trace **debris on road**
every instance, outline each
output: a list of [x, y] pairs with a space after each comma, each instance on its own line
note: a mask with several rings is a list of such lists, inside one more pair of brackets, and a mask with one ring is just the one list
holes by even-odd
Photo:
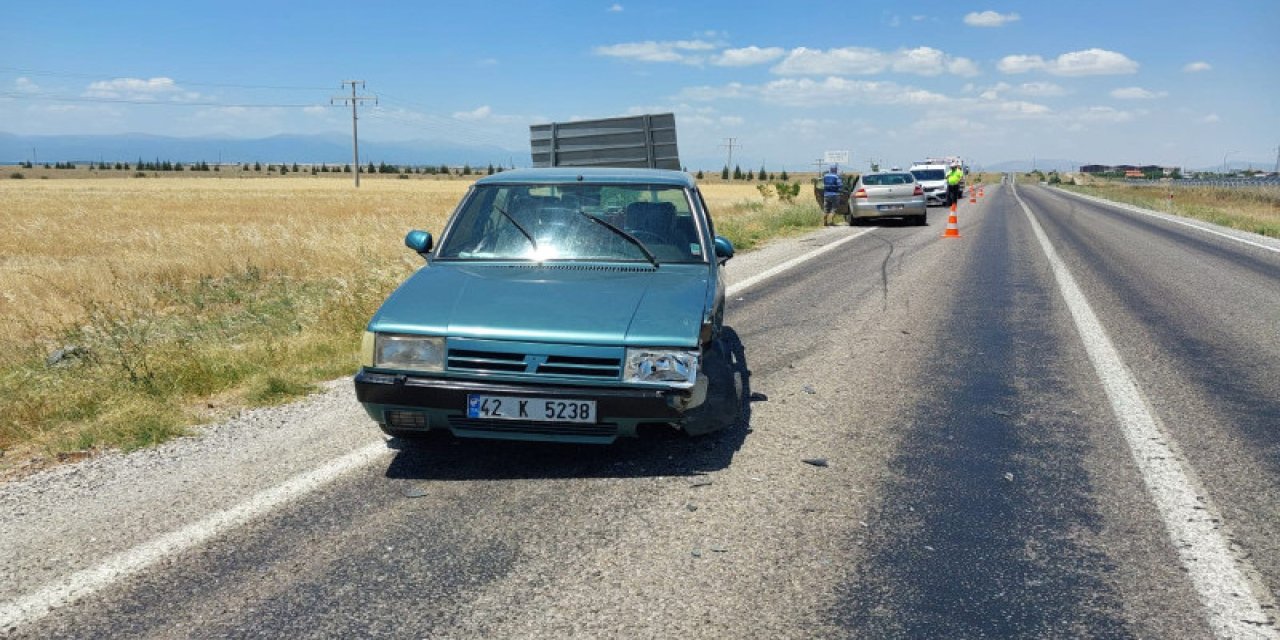
[[803, 391], [808, 394], [816, 394], [816, 390], [814, 386], [807, 384], [803, 386]]
[[752, 392], [749, 397], [749, 401], [755, 402], [760, 401], [768, 401], [768, 397], [766, 394], [758, 392]]
[[713, 481], [708, 475], [696, 475], [689, 482], [690, 487], [699, 487], [711, 485]]
[[828, 467], [829, 465], [828, 460], [824, 458], [811, 458], [807, 459], [802, 459], [802, 462], [817, 467]]
[[1006, 472], [1004, 475], [1004, 479], [1007, 481], [1012, 482], [1014, 479], [1014, 474], [1010, 472]]
[[426, 496], [428, 493], [425, 487], [421, 485], [411, 485], [403, 490], [403, 495], [407, 498], [417, 498]]

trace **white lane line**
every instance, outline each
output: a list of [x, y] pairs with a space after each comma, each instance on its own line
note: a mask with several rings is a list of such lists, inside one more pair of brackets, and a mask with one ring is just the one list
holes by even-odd
[[732, 296], [763, 281], [770, 279], [803, 263], [833, 250], [875, 230], [870, 228], [845, 237], [813, 250], [807, 253], [775, 266], [760, 273], [729, 286], [726, 290], [726, 296]]
[[197, 522], [115, 555], [96, 566], [67, 576], [15, 600], [0, 604], [0, 635], [13, 628], [35, 621], [55, 609], [96, 592], [145, 569], [166, 557], [195, 547], [221, 534], [266, 514], [290, 501], [322, 488], [347, 472], [364, 466], [389, 452], [386, 443], [380, 440], [311, 471], [295, 476], [284, 483], [256, 494], [246, 501], [230, 509], [215, 513]]
[[1060, 189], [1054, 189], [1059, 194], [1081, 198], [1093, 201], [1099, 204], [1110, 206], [1171, 223], [1180, 225], [1265, 250], [1280, 253], [1280, 247], [1273, 246], [1254, 241], [1202, 225], [1210, 223], [1197, 223], [1192, 221], [1181, 219], [1168, 214], [1161, 213], [1125, 203], [1115, 202], [1091, 195], [1076, 193]]
[[1271, 599], [1260, 584], [1256, 593], [1247, 576], [1256, 574], [1247, 561], [1233, 555], [1215, 523], [1220, 516], [1205, 492], [1199, 490], [1174, 441], [1161, 428], [1144, 400], [1144, 396], [1070, 272], [1058, 255], [1032, 212], [1019, 196], [1015, 187], [1013, 191], [1051, 265], [1057, 284], [1074, 320], [1090, 359], [1110, 401], [1132, 455], [1157, 508], [1184, 568], [1190, 576], [1214, 633], [1221, 638], [1280, 638], [1262, 606], [1262, 599]]

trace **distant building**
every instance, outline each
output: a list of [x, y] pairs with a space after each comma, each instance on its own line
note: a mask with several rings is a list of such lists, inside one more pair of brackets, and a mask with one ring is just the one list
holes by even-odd
[[1084, 174], [1113, 174], [1122, 175], [1127, 178], [1141, 178], [1154, 175], [1160, 175], [1166, 177], [1182, 172], [1179, 167], [1168, 167], [1156, 165], [1144, 165], [1140, 166], [1124, 164], [1116, 165], [1107, 165], [1089, 164], [1080, 166], [1079, 171]]

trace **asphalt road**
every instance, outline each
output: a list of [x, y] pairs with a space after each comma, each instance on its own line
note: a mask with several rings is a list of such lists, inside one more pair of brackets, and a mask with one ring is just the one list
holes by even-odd
[[[737, 258], [729, 264], [736, 283], [818, 246], [847, 242], [775, 277], [733, 290], [726, 321], [749, 371], [750, 410], [742, 427], [706, 438], [626, 442], [602, 448], [436, 440], [412, 448], [392, 439], [385, 448], [343, 383], [299, 406], [264, 411], [152, 452], [102, 459], [0, 486], [0, 635], [25, 638], [164, 637], [696, 638], [1277, 637], [1275, 599], [1280, 583], [1280, 243], [1251, 243], [1033, 187], [991, 186], [979, 202], [960, 207], [960, 239], [941, 239], [946, 212], [932, 209], [929, 226], [836, 227]], [[1137, 448], [1095, 345], [1057, 270], [1064, 267], [1109, 340], [1113, 352], [1168, 456]], [[353, 451], [368, 451], [339, 470], [279, 500], [263, 493]], [[1186, 490], [1207, 528], [1189, 540], [1176, 533], [1187, 518], [1163, 497]], [[189, 543], [151, 546], [147, 561], [135, 549], [190, 524]], [[250, 516], [209, 524], [248, 501], [261, 507]], [[1036, 234], [1037, 224], [1058, 257], [1051, 261]]]

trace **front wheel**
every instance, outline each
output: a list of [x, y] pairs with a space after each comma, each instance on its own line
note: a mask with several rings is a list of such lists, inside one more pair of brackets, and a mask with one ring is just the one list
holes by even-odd
[[688, 435], [695, 436], [725, 429], [734, 425], [742, 418], [743, 408], [742, 398], [743, 388], [743, 379], [739, 368], [733, 365], [732, 356], [725, 347], [722, 340], [715, 340], [704, 356], [703, 361], [703, 370], [708, 378], [707, 396], [703, 404], [686, 413], [683, 428]]

